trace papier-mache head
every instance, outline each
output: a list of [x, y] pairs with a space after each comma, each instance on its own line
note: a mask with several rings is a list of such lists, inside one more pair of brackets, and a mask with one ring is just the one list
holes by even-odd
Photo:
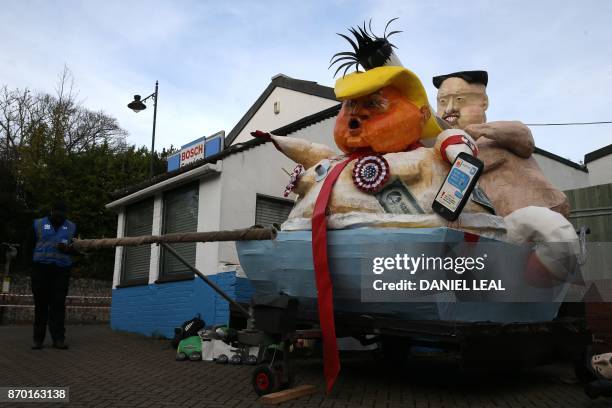
[[434, 85], [438, 90], [437, 101], [437, 113], [453, 128], [465, 129], [467, 125], [486, 123], [486, 111], [488, 107], [488, 97], [486, 93], [486, 87], [488, 83], [488, 72], [481, 70], [476, 70], [472, 71], [461, 71], [433, 77], [432, 81]]
[[[361, 149], [369, 149], [379, 153], [401, 152], [421, 139], [437, 136], [442, 130], [433, 114], [424, 88], [419, 78], [411, 71], [402, 66], [393, 50], [395, 46], [389, 42], [389, 37], [401, 31], [385, 32], [393, 19], [388, 22], [382, 37], [376, 36], [373, 32], [371, 25], [349, 29], [356, 40], [342, 34], [338, 34], [350, 43], [353, 51], [336, 53], [330, 66], [341, 63], [336, 70], [336, 75], [344, 68], [343, 76], [337, 80], [334, 88], [336, 97], [344, 103], [337, 118], [333, 136], [339, 148], [347, 153]], [[346, 74], [351, 67], [356, 67], [356, 72]], [[360, 66], [366, 71], [359, 71]]]

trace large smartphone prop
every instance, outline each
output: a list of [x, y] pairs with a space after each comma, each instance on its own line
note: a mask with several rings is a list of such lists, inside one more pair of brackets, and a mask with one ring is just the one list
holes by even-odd
[[482, 161], [466, 153], [460, 152], [452, 166], [450, 171], [432, 203], [432, 209], [441, 216], [449, 221], [453, 221], [457, 219], [470, 196], [475, 185], [482, 172], [484, 166]]

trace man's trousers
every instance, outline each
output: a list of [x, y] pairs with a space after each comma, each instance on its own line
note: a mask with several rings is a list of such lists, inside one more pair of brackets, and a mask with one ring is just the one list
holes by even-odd
[[33, 333], [33, 338], [35, 342], [43, 342], [45, 337], [47, 322], [53, 341], [65, 341], [65, 300], [67, 295], [69, 283], [70, 270], [49, 264], [34, 263], [31, 279], [31, 284], [35, 307], [35, 315]]

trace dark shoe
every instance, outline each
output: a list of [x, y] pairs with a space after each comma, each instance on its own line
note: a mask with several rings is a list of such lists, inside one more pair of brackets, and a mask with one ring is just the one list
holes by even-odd
[[53, 348], [64, 350], [68, 349], [68, 345], [62, 340], [58, 340], [60, 341], [54, 341], [53, 344]]
[[34, 341], [31, 347], [32, 350], [39, 350], [43, 348], [43, 344], [42, 342]]

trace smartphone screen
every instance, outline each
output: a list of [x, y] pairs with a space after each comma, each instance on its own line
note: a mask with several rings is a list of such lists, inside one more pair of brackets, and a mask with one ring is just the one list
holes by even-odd
[[448, 220], [453, 221], [458, 218], [460, 213], [468, 199], [479, 177], [483, 167], [483, 163], [479, 160], [465, 153], [460, 153], [453, 164], [447, 177], [437, 194], [432, 205], [433, 210]]

